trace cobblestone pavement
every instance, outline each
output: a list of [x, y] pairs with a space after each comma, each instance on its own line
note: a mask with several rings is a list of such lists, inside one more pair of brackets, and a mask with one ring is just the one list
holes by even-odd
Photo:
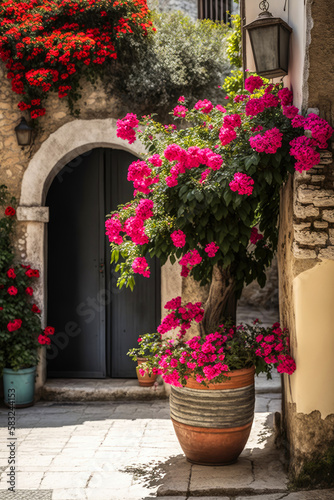
[[[287, 479], [283, 469], [282, 458], [274, 447], [271, 425], [274, 411], [280, 410], [280, 394], [261, 394], [257, 397], [255, 421], [249, 442], [237, 464], [225, 467], [207, 467], [192, 465], [187, 462], [177, 441], [169, 416], [168, 400], [141, 402], [59, 403], [41, 402], [30, 408], [17, 410], [16, 433], [16, 493], [9, 492], [7, 481], [9, 448], [8, 447], [7, 411], [4, 407], [0, 408], [0, 468], [2, 472], [0, 484], [0, 500], [73, 500], [145, 500], [159, 495], [161, 500], [183, 500], [187, 498], [205, 496], [206, 500], [219, 498], [224, 500], [241, 495], [265, 494], [251, 499], [278, 500], [284, 496], [288, 500], [328, 500], [334, 498], [323, 496], [287, 497]], [[251, 500], [244, 495], [243, 500]]]

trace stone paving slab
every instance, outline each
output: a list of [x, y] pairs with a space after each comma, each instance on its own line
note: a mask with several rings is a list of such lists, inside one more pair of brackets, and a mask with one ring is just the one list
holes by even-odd
[[146, 400], [163, 399], [167, 397], [163, 383], [157, 383], [151, 387], [140, 387], [137, 380], [131, 379], [103, 379], [99, 380], [95, 379], [49, 379], [43, 387], [41, 393], [42, 399], [48, 401], [78, 401], [82, 402], [91, 401], [137, 400]]

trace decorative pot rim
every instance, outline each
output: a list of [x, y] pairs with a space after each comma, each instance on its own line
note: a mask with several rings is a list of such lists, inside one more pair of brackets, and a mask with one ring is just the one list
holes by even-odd
[[19, 374], [30, 373], [34, 371], [36, 371], [36, 366], [33, 366], [33, 367], [18, 369], [20, 370], [14, 370], [10, 368], [3, 368], [3, 373], [10, 374]]
[[211, 383], [207, 381], [207, 386], [204, 386], [196, 381], [194, 377], [191, 376], [187, 381], [187, 385], [184, 387], [188, 388], [200, 390], [220, 390], [236, 388], [245, 387], [245, 386], [254, 384], [255, 367], [254, 366], [250, 368], [244, 368], [237, 370], [233, 370], [227, 373], [231, 380], [226, 380], [222, 382], [218, 383]]

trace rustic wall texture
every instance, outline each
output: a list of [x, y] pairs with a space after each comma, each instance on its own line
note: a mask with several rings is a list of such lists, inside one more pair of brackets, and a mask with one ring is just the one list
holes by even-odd
[[[291, 470], [295, 475], [300, 472], [304, 463], [325, 452], [327, 448], [334, 445], [333, 348], [333, 329], [334, 313], [331, 305], [334, 295], [334, 183], [332, 144], [327, 152], [322, 150], [320, 164], [308, 171], [290, 178], [282, 191], [280, 219], [279, 266], [280, 300], [281, 323], [290, 329], [292, 355], [296, 358], [297, 370], [291, 377], [284, 376], [284, 425], [291, 456]], [[310, 13], [312, 17], [304, 25], [311, 29], [310, 33], [300, 26], [300, 31], [294, 34], [310, 42], [306, 47], [305, 64], [307, 68], [303, 85], [303, 102], [310, 111], [317, 111], [334, 126], [334, 63], [332, 55], [334, 49], [333, 30], [334, 14], [331, 0], [306, 2], [306, 15]]]

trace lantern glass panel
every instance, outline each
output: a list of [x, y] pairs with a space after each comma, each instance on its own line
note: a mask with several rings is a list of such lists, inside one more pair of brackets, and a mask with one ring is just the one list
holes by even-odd
[[256, 68], [256, 72], [260, 75], [266, 75], [266, 73], [279, 68], [278, 39], [278, 25], [271, 25], [273, 26], [255, 28], [249, 31]]
[[22, 146], [26, 146], [30, 145], [32, 131], [27, 129], [22, 129], [20, 130], [16, 130], [17, 138], [18, 145]]

